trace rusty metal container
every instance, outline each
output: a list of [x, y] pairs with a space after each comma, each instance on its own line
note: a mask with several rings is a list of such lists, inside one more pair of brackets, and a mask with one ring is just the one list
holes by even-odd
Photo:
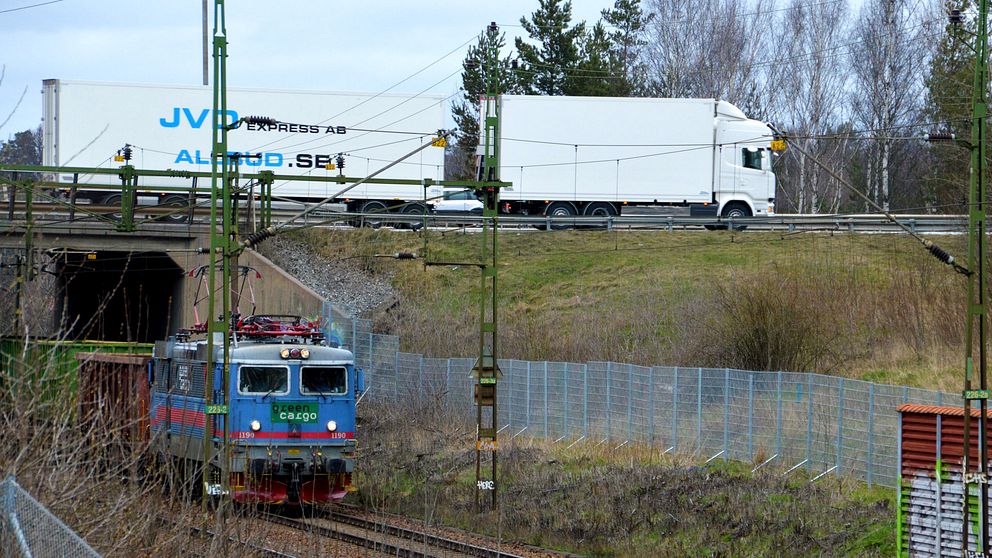
[[[909, 557], [948, 557], [959, 558], [962, 554], [962, 527], [965, 490], [962, 483], [963, 455], [964, 411], [962, 407], [943, 407], [908, 404], [899, 407], [899, 458], [900, 486], [898, 496], [898, 555]], [[968, 550], [977, 551], [979, 489], [973, 484], [968, 487], [968, 504], [971, 510], [968, 534]], [[970, 427], [971, 435], [970, 472], [977, 472], [979, 462], [979, 409], [972, 409]]]
[[76, 358], [79, 364], [78, 375], [78, 398], [80, 426], [89, 436], [102, 437], [98, 441], [105, 444], [116, 445], [128, 452], [141, 451], [148, 440], [150, 431], [149, 412], [150, 399], [149, 380], [149, 364], [152, 355], [142, 354], [77, 353]]

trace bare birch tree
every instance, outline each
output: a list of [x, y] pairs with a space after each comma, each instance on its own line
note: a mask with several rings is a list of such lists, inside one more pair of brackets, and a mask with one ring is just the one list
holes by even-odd
[[[932, 32], [927, 12], [919, 9], [919, 3], [906, 0], [868, 0], [863, 4], [850, 36], [856, 47], [851, 50], [851, 69], [852, 89], [849, 97], [851, 116], [864, 133], [861, 173], [866, 194], [886, 210], [890, 210], [893, 197], [916, 199], [916, 195], [909, 191], [915, 184], [919, 169], [913, 163], [920, 158], [913, 155], [921, 146], [905, 141], [897, 141], [895, 137], [911, 135], [914, 129], [909, 126], [919, 121], [924, 89], [923, 76], [919, 70], [931, 51], [929, 36]], [[891, 190], [897, 179], [903, 190], [897, 194]]]
[[[845, 23], [848, 8], [845, 1], [811, 3], [805, 0], [792, 0], [781, 13], [775, 40], [776, 52], [774, 62], [770, 67], [770, 83], [774, 101], [769, 112], [773, 120], [783, 125], [808, 152], [835, 168], [842, 168], [847, 161], [851, 145], [846, 138], [848, 126], [844, 115], [845, 87], [848, 76], [847, 55], [851, 46], [846, 43]], [[819, 167], [796, 150], [787, 151], [780, 163], [780, 190], [778, 196], [787, 210], [805, 213], [837, 212], [843, 199], [841, 186]], [[819, 139], [826, 134], [839, 139]]]
[[767, 52], [773, 5], [770, 0], [737, 1], [733, 0], [652, 0], [647, 7], [652, 20], [648, 32], [647, 58], [655, 94], [668, 97], [703, 97], [716, 98], [734, 103], [751, 116], [761, 118], [765, 112], [765, 71], [767, 67], [763, 60], [763, 53]]

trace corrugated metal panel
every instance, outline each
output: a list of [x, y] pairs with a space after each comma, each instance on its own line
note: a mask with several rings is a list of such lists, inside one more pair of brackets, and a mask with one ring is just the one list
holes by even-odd
[[109, 354], [80, 352], [75, 355], [79, 363], [79, 414], [81, 422], [93, 433], [107, 433], [120, 438], [128, 450], [137, 451], [136, 442], [145, 442], [149, 435], [149, 419], [150, 387], [148, 381], [148, 366], [151, 356], [144, 354]]
[[[897, 410], [901, 413], [926, 414], [932, 415], [953, 416], [964, 417], [964, 407], [939, 406], [912, 404], [903, 404]], [[972, 417], [980, 417], [980, 409], [973, 407], [970, 413]], [[987, 417], [992, 418], [992, 409], [987, 411]]]
[[[899, 555], [909, 557], [961, 557], [964, 496], [961, 473], [962, 469], [964, 418], [963, 408], [914, 405], [902, 405], [900, 409], [900, 439], [899, 468], [901, 475], [898, 510], [899, 518]], [[973, 484], [969, 489], [970, 523], [968, 545], [970, 550], [977, 550], [978, 508], [979, 490]], [[971, 450], [971, 470], [978, 471], [979, 421], [973, 420], [970, 425], [972, 445]], [[972, 415], [977, 418], [981, 413], [974, 409]]]

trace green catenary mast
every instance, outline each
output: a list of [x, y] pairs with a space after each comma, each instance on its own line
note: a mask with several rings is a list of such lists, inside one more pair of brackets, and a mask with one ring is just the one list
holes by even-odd
[[[967, 556], [968, 531], [972, 524], [970, 488], [974, 484], [978, 485], [978, 512], [979, 516], [978, 551], [984, 556], [988, 556], [989, 527], [988, 518], [988, 473], [987, 420], [989, 389], [987, 378], [985, 275], [985, 237], [987, 172], [985, 168], [987, 100], [988, 68], [987, 64], [988, 48], [988, 0], [979, 0], [975, 47], [975, 66], [972, 103], [972, 125], [970, 146], [971, 158], [969, 201], [969, 260], [967, 322], [965, 343], [964, 420], [964, 435], [963, 468], [965, 495], [963, 506], [962, 534], [963, 538], [962, 553]], [[979, 475], [971, 475], [971, 402], [974, 398], [979, 401]], [[975, 366], [974, 346], [977, 342], [978, 350], [977, 360], [979, 389], [974, 391], [973, 379]], [[960, 13], [952, 13], [952, 23], [960, 22]]]

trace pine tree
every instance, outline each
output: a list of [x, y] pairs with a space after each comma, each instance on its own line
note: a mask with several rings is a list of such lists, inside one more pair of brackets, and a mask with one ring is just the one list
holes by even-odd
[[579, 80], [573, 78], [582, 60], [581, 48], [586, 31], [584, 21], [572, 26], [572, 9], [570, 1], [554, 0], [539, 0], [539, 7], [530, 18], [521, 17], [521, 24], [534, 44], [519, 37], [515, 39], [515, 46], [522, 65], [514, 71], [521, 93], [547, 95], [573, 95], [582, 93], [576, 91]]
[[40, 126], [34, 130], [27, 130], [15, 133], [13, 137], [4, 142], [0, 143], [0, 163], [26, 165], [40, 165], [42, 161], [42, 130]]
[[602, 23], [597, 23], [582, 40], [580, 44], [580, 58], [574, 69], [566, 77], [566, 85], [565, 90], [571, 95], [596, 96], [610, 96], [616, 94], [616, 87], [619, 80], [612, 71], [611, 46], [610, 39]]
[[[475, 155], [479, 140], [479, 121], [480, 99], [486, 92], [486, 82], [484, 72], [487, 58], [492, 49], [499, 53], [505, 48], [505, 35], [492, 36], [485, 32], [480, 37], [478, 43], [469, 48], [463, 63], [461, 98], [452, 103], [452, 115], [457, 128], [455, 146], [447, 151], [446, 156], [450, 158], [446, 166], [448, 178], [455, 179], [468, 179], [474, 176]], [[499, 82], [503, 93], [513, 93], [516, 89], [513, 75], [510, 70], [511, 62], [508, 56], [499, 59], [497, 69]]]
[[[971, 136], [971, 103], [974, 75], [975, 57], [971, 45], [974, 36], [975, 22], [971, 20], [961, 22], [956, 31], [953, 24], [947, 24], [936, 52], [931, 61], [926, 84], [927, 92], [925, 114], [935, 130], [953, 133], [957, 138], [969, 140]], [[926, 179], [929, 200], [929, 204], [945, 212], [966, 212], [963, 206], [967, 201], [969, 178], [970, 156], [968, 151], [954, 144], [935, 144], [930, 147], [932, 162], [930, 172]], [[975, 8], [973, 0], [949, 0], [945, 2], [946, 10], [958, 9], [963, 14], [974, 13]]]
[[608, 34], [611, 73], [616, 77], [612, 82], [610, 96], [645, 96], [648, 92], [648, 69], [641, 56], [643, 47], [648, 43], [644, 38], [647, 27], [654, 18], [654, 14], [644, 14], [641, 9], [639, 0], [616, 0], [612, 9], [605, 9], [601, 12], [603, 21], [614, 30]]

